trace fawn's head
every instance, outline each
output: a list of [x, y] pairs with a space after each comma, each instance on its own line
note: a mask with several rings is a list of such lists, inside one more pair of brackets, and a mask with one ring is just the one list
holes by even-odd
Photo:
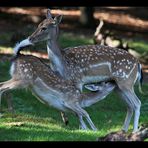
[[59, 23], [60, 23], [62, 19], [62, 15], [59, 15], [53, 18], [52, 17], [52, 16], [49, 9], [47, 11], [46, 19], [43, 20], [38, 26], [34, 33], [33, 32], [31, 36], [29, 36], [29, 39], [32, 44], [33, 43], [34, 43], [47, 40], [57, 39], [59, 30]]

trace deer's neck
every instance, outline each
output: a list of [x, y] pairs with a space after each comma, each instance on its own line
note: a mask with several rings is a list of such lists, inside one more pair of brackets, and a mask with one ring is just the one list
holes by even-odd
[[59, 48], [57, 40], [48, 40], [47, 42], [47, 46], [48, 56], [51, 62], [51, 69], [54, 71], [58, 71], [62, 77], [67, 77], [65, 76], [66, 72], [66, 64], [65, 59], [62, 54], [60, 48]]

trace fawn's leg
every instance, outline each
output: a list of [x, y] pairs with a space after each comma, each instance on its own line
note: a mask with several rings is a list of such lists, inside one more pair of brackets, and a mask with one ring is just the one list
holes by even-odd
[[[5, 82], [0, 83], [0, 110], [1, 108], [1, 98], [3, 93], [11, 89], [17, 88], [17, 87], [21, 86], [22, 82], [21, 80], [16, 80], [12, 78], [12, 79], [9, 80]], [[12, 103], [10, 99], [9, 97], [9, 99], [7, 98], [8, 107], [12, 108], [10, 107], [12, 107]]]

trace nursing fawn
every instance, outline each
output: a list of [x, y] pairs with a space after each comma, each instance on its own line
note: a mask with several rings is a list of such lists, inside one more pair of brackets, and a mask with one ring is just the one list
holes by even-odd
[[87, 120], [91, 128], [91, 129], [96, 130], [95, 126], [91, 120], [88, 113], [82, 108], [87, 107], [101, 100], [107, 96], [115, 87], [115, 85], [114, 84], [109, 82], [105, 83], [100, 83], [98, 92], [84, 93], [84, 94], [79, 91], [76, 87], [73, 81], [64, 79], [60, 76], [54, 72], [45, 64], [38, 58], [30, 55], [23, 55], [19, 53], [17, 54], [16, 54], [12, 61], [12, 64], [10, 69], [10, 73], [12, 77], [11, 79], [5, 82], [0, 83], [0, 101], [1, 99], [1, 95], [5, 92], [11, 89], [14, 89], [27, 88], [32, 91], [33, 94], [43, 103], [53, 107], [63, 112], [63, 113], [67, 111], [75, 113], [79, 119], [81, 129], [88, 129], [83, 119], [83, 116]]

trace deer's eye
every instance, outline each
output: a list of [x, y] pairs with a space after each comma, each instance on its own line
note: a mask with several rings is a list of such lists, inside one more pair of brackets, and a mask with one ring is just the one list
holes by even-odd
[[41, 30], [41, 31], [45, 31], [47, 28], [46, 27], [42, 27]]

